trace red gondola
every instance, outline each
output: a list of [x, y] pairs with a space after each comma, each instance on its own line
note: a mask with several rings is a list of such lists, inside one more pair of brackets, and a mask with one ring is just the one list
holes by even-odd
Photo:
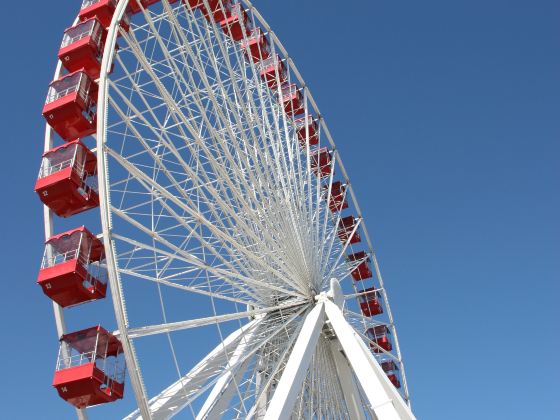
[[42, 202], [60, 217], [68, 217], [99, 206], [99, 198], [96, 189], [96, 156], [84, 145], [80, 141], [76, 140], [52, 149], [43, 154], [43, 159], [38, 179], [35, 185], [35, 191], [39, 196]]
[[251, 32], [250, 27], [250, 21], [248, 16], [241, 4], [237, 3], [230, 6], [227, 16], [221, 20], [219, 24], [223, 31], [235, 41], [241, 41], [245, 35], [245, 37], [249, 36]]
[[397, 389], [401, 387], [400, 381], [398, 377], [398, 367], [394, 361], [392, 360], [389, 360], [385, 361], [381, 361], [381, 366], [384, 371], [391, 382]]
[[262, 61], [260, 67], [260, 75], [262, 80], [266, 82], [269, 88], [273, 89], [286, 81], [286, 71], [283, 62], [277, 54], [274, 56], [272, 56]]
[[316, 176], [322, 177], [326, 176], [330, 174], [332, 170], [331, 163], [332, 162], [331, 153], [328, 148], [324, 147], [312, 152], [310, 156], [311, 164], [311, 168]]
[[296, 133], [302, 147], [306, 147], [307, 133], [309, 137], [309, 145], [314, 146], [318, 144], [319, 140], [318, 124], [316, 120], [314, 120], [312, 116], [308, 115], [306, 119], [306, 117], [299, 118], [295, 120], [295, 125]]
[[[348, 216], [341, 219], [339, 224], [338, 233], [339, 239], [345, 244], [348, 240], [350, 244], [360, 243], [361, 239], [358, 231], [354, 229], [357, 223], [357, 219], [352, 216]], [[354, 231], [354, 234], [351, 233]]]
[[41, 286], [44, 293], [62, 307], [66, 307], [104, 298], [106, 294], [107, 284], [107, 273], [103, 265], [104, 255], [103, 243], [84, 227], [78, 228], [52, 237], [47, 240], [42, 263], [37, 282]]
[[67, 29], [64, 33], [63, 39], [58, 56], [64, 67], [70, 72], [74, 72], [83, 69], [92, 80], [99, 78], [103, 53], [105, 30], [97, 19], [93, 17]]
[[270, 56], [270, 52], [267, 38], [262, 32], [260, 28], [255, 28], [247, 38], [247, 40], [241, 43], [241, 47], [246, 57], [250, 57], [253, 62], [258, 62], [264, 59], [266, 59]]
[[60, 340], [61, 344], [53, 384], [61, 398], [80, 409], [95, 405], [111, 402], [123, 398], [124, 391], [125, 365], [122, 344], [115, 336], [100, 326], [96, 326], [87, 329], [63, 335]]
[[[104, 28], [108, 29], [111, 23], [117, 4], [117, 0], [83, 0], [80, 12], [78, 16], [80, 21], [84, 21], [96, 17]], [[128, 16], [124, 15], [120, 25], [126, 31], [128, 31], [130, 26]]]
[[281, 91], [282, 104], [286, 114], [292, 117], [301, 114], [305, 112], [304, 103], [304, 99], [300, 89], [298, 88], [296, 84], [289, 84], [282, 86]]
[[366, 335], [370, 338], [370, 347], [374, 353], [382, 353], [383, 350], [388, 351], [392, 351], [392, 344], [389, 338], [390, 333], [389, 328], [385, 325], [380, 325], [370, 328], [366, 331]]
[[[346, 192], [346, 185], [341, 183], [340, 181], [336, 181], [331, 184], [331, 194], [329, 204], [329, 208], [331, 212], [338, 212], [344, 209], [348, 208], [348, 202], [346, 199], [345, 190]], [[328, 196], [328, 186], [325, 186], [325, 201]]]
[[96, 132], [96, 106], [98, 86], [84, 71], [80, 70], [64, 76], [50, 84], [47, 99], [43, 111], [43, 115], [49, 124], [65, 141], [69, 141], [79, 138], [85, 137]]
[[370, 259], [364, 250], [356, 253], [352, 254], [347, 257], [348, 262], [354, 265], [358, 262], [358, 264], [355, 268], [351, 273], [354, 280], [357, 281], [363, 280], [369, 278], [373, 276], [372, 272], [369, 266]]
[[360, 307], [362, 312], [365, 316], [370, 317], [384, 313], [380, 302], [379, 296], [379, 292], [376, 291], [374, 287], [358, 292], [363, 294], [359, 296]]
[[96, 17], [103, 26], [104, 28], [108, 28], [110, 26], [117, 4], [117, 0], [83, 0], [80, 12], [79, 13], [79, 20], [84, 21]]
[[[210, 11], [215, 22], [220, 22], [225, 19], [229, 16], [229, 11], [231, 7], [231, 0], [207, 0], [209, 7]], [[209, 14], [208, 9], [205, 4], [204, 0], [182, 0], [191, 10], [199, 9], [208, 21], [209, 20], [210, 12]]]

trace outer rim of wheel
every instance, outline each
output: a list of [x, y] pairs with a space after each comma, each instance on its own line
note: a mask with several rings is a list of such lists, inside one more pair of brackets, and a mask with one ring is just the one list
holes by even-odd
[[115, 315], [126, 360], [128, 373], [138, 406], [143, 419], [150, 419], [151, 415], [148, 405], [148, 398], [140, 371], [139, 365], [132, 340], [128, 336], [128, 321], [120, 276], [116, 264], [114, 243], [111, 237], [112, 231], [112, 215], [110, 211], [110, 197], [108, 185], [109, 179], [108, 174], [107, 157], [105, 146], [107, 129], [106, 122], [108, 107], [107, 97], [108, 93], [108, 76], [113, 60], [119, 26], [128, 5], [127, 1], [119, 0], [108, 31], [103, 56], [99, 84], [97, 123], [98, 179], [100, 202], [101, 223], [107, 263], [109, 282]]

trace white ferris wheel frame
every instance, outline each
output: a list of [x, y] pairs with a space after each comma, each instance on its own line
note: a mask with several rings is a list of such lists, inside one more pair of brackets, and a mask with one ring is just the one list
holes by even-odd
[[[251, 334], [251, 329], [259, 323], [259, 315], [290, 306], [282, 305], [264, 310], [249, 308], [246, 312], [223, 316], [219, 321], [215, 317], [133, 329], [129, 328], [120, 277], [115, 261], [108, 178], [107, 154], [105, 147], [107, 128], [107, 108], [109, 80], [120, 23], [126, 10], [127, 1], [119, 1], [108, 32], [101, 68], [99, 83], [97, 133], [98, 181], [103, 242], [105, 247], [109, 281], [117, 324], [119, 337], [123, 345], [130, 380], [139, 410], [126, 418], [158, 419], [171, 417], [177, 413], [175, 398], [190, 374], [210, 363], [210, 357], [222, 352], [242, 335]], [[301, 387], [319, 336], [326, 326], [334, 332], [330, 350], [336, 366], [336, 372], [340, 381], [347, 410], [351, 419], [364, 419], [364, 408], [371, 417], [382, 420], [415, 418], [410, 409], [410, 403], [405, 401], [391, 383], [362, 339], [350, 325], [343, 315], [341, 302], [345, 300], [337, 281], [333, 279], [330, 292], [317, 295], [313, 307], [305, 313], [305, 321], [294, 338], [295, 342], [278, 385], [270, 401], [268, 410], [264, 410], [256, 404], [253, 409], [262, 411], [260, 416], [267, 420], [289, 418]], [[231, 334], [184, 377], [150, 400], [146, 392], [132, 341], [134, 337], [156, 334], [163, 331], [174, 331], [227, 320], [253, 317], [253, 321]], [[328, 129], [311, 94], [292, 60], [273, 31], [249, 0], [243, 0], [269, 36], [274, 48], [282, 54], [290, 70], [304, 90], [305, 103], [309, 104], [319, 118], [322, 132], [326, 137], [332, 149], [335, 161], [341, 172], [359, 219], [362, 215], [351, 184]], [[233, 367], [219, 377], [197, 418], [211, 418], [218, 411], [228, 384], [235, 376], [235, 355], [248, 350], [240, 342], [229, 362]], [[404, 392], [408, 397], [408, 389], [398, 339], [381, 273], [366, 226], [360, 225], [364, 236], [385, 303], [389, 323], [395, 338], [395, 350], [402, 367]], [[54, 314], [58, 335], [62, 336], [66, 331], [63, 309], [53, 302]], [[54, 234], [53, 223], [53, 213], [44, 206], [45, 237], [50, 238]], [[53, 131], [47, 124], [45, 135], [45, 152], [53, 148]], [[358, 383], [369, 403], [368, 407], [360, 407]], [[87, 420], [86, 409], [76, 409], [77, 417], [81, 420]], [[63, 75], [62, 64], [58, 62], [55, 73], [55, 80]], [[165, 8], [171, 8], [168, 0], [161, 0]]]

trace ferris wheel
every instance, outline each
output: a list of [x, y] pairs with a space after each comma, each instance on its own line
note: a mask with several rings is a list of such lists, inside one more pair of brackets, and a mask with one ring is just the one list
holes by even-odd
[[[47, 122], [44, 156], [35, 189], [44, 204], [46, 245], [38, 283], [53, 303], [60, 347], [53, 385], [61, 397], [75, 407], [78, 418], [87, 419], [87, 407], [113, 403], [133, 393], [136, 409], [123, 415], [126, 419], [217, 418], [285, 419], [290, 418], [413, 419], [404, 367], [386, 291], [366, 226], [342, 160], [316, 103], [284, 47], [249, 0], [84, 0], [74, 24], [64, 32], [54, 81], [50, 84], [43, 114]], [[66, 319], [84, 328], [67, 332]], [[55, 230], [64, 218], [74, 229]], [[116, 320], [116, 331], [107, 327]]]

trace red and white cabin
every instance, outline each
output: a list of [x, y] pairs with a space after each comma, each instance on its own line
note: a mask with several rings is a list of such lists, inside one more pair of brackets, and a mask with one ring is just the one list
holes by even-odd
[[83, 226], [82, 227], [53, 236], [47, 240], [41, 267], [37, 282], [48, 297], [62, 307], [67, 307], [103, 298], [106, 296], [107, 282], [107, 274], [104, 264], [104, 244]]
[[241, 47], [246, 57], [250, 58], [254, 62], [259, 62], [270, 57], [270, 51], [269, 47], [268, 40], [260, 28], [254, 28], [251, 32], [246, 41], [241, 42]]
[[358, 281], [370, 278], [373, 276], [372, 272], [369, 265], [370, 259], [365, 251], [360, 251], [355, 253], [348, 256], [347, 261], [351, 264], [356, 266], [351, 273], [352, 276], [355, 281]]
[[96, 106], [98, 86], [84, 71], [80, 70], [64, 76], [50, 84], [46, 101], [43, 111], [43, 115], [47, 122], [65, 141], [69, 141], [88, 136], [96, 132]]
[[[353, 244], [361, 242], [361, 238], [357, 229], [354, 231], [354, 229], [357, 223], [357, 219], [353, 216], [348, 216], [341, 219], [339, 225], [338, 232], [338, 236], [340, 240], [345, 244], [349, 240], [349, 244]], [[355, 232], [352, 234], [353, 231]]]
[[397, 389], [401, 387], [400, 381], [398, 377], [398, 369], [399, 371], [397, 364], [392, 360], [387, 360], [385, 361], [381, 361], [380, 364], [382, 368], [392, 383]]
[[117, 0], [83, 0], [82, 3], [81, 9], [78, 16], [81, 21], [85, 21], [92, 18], [96, 17], [106, 30], [110, 25], [117, 5]]
[[284, 63], [277, 54], [275, 55], [263, 60], [260, 64], [260, 75], [262, 80], [266, 82], [270, 89], [274, 89], [280, 84], [284, 84], [287, 78]]
[[97, 326], [63, 335], [60, 340], [60, 346], [58, 358], [53, 384], [61, 398], [80, 409], [121, 399], [124, 393], [125, 366], [122, 344], [115, 336], [100, 326]]
[[67, 71], [74, 72], [83, 69], [93, 81], [99, 78], [103, 53], [103, 48], [106, 35], [106, 31], [96, 17], [93, 17], [65, 30], [60, 50], [59, 49], [58, 57]]
[[231, 0], [207, 0], [210, 10], [209, 14], [208, 9], [205, 4], [204, 0], [182, 0], [191, 10], [199, 9], [208, 21], [211, 14], [214, 21], [218, 23], [226, 19], [229, 15], [229, 11], [231, 7]]
[[307, 115], [309, 116], [296, 119], [294, 123], [297, 136], [300, 143], [302, 147], [306, 147], [307, 138], [307, 134], [309, 137], [309, 145], [314, 146], [318, 144], [319, 140], [319, 133], [317, 121], [313, 119], [312, 115]]
[[380, 301], [380, 297], [379, 292], [376, 291], [374, 287], [363, 290], [359, 292], [361, 294], [358, 298], [360, 305], [361, 310], [364, 316], [370, 317], [384, 313]]
[[[348, 203], [345, 192], [346, 190], [346, 185], [341, 183], [340, 181], [336, 181], [331, 184], [331, 194], [329, 202], [329, 208], [331, 212], [338, 212], [344, 209], [348, 208]], [[328, 186], [324, 186], [325, 192], [325, 201], [328, 196]]]
[[303, 95], [301, 91], [296, 84], [287, 84], [281, 87], [281, 92], [282, 104], [286, 114], [292, 117], [296, 115], [302, 114], [305, 112]]
[[[81, 8], [78, 17], [81, 22], [96, 17], [104, 29], [108, 29], [110, 25], [116, 9], [117, 0], [83, 0]], [[121, 21], [121, 27], [126, 31], [128, 31], [130, 26], [128, 16], [124, 15]]]
[[324, 147], [319, 149], [312, 152], [310, 156], [310, 162], [311, 168], [315, 174], [320, 177], [323, 177], [331, 174], [332, 170], [331, 164], [332, 160], [331, 152], [329, 151], [327, 147]]
[[250, 19], [240, 3], [235, 3], [229, 7], [229, 10], [226, 17], [219, 22], [220, 26], [226, 35], [227, 35], [235, 41], [239, 41], [251, 34]]
[[379, 325], [374, 327], [370, 328], [366, 331], [366, 335], [370, 338], [370, 347], [374, 353], [382, 353], [383, 350], [388, 351], [392, 351], [392, 344], [389, 338], [390, 330], [386, 325]]
[[42, 202], [54, 212], [58, 217], [68, 217], [99, 206], [99, 198], [96, 184], [97, 180], [96, 173], [97, 160], [95, 155], [79, 140], [75, 140], [52, 149], [44, 153], [41, 168], [35, 186], [35, 191], [39, 196]]

